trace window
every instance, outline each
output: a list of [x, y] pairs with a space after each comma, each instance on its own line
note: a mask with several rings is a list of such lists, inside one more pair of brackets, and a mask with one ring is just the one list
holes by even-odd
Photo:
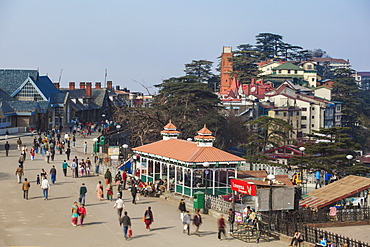
[[311, 70], [312, 69], [312, 65], [308, 64], [310, 65], [307, 65], [307, 69]]
[[291, 70], [288, 70], [288, 74], [292, 73], [291, 72]]
[[312, 119], [316, 118], [314, 117], [316, 116], [312, 116]]
[[296, 74], [298, 74], [298, 71], [296, 70], [293, 72]]
[[307, 108], [302, 108], [302, 111], [307, 111]]
[[307, 117], [305, 116], [301, 116], [301, 120], [307, 120]]
[[310, 79], [313, 81], [311, 82], [315, 82], [315, 78]]
[[293, 116], [293, 112], [289, 112], [289, 115], [292, 116]]
[[15, 97], [15, 98], [19, 100], [30, 101], [45, 101], [33, 85], [28, 81], [24, 86], [17, 94]]
[[337, 121], [341, 120], [341, 116], [336, 116], [336, 120], [339, 120]]
[[336, 111], [340, 112], [338, 111], [341, 111], [341, 105], [337, 105], [336, 110]]
[[305, 127], [307, 126], [302, 124], [301, 127], [303, 129], [307, 128]]
[[284, 149], [280, 149], [279, 148], [278, 153], [284, 153]]
[[296, 114], [297, 116], [301, 114], [300, 113], [298, 110]]
[[285, 116], [288, 114], [285, 112], [282, 114]]
[[275, 111], [275, 115], [279, 115], [279, 111]]
[[314, 124], [312, 124], [312, 127], [314, 127]]
[[315, 108], [313, 107], [310, 109], [315, 110]]

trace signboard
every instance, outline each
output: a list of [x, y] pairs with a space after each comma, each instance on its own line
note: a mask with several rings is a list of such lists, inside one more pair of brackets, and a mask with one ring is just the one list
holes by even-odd
[[235, 222], [238, 223], [243, 223], [243, 220], [242, 213], [238, 212], [235, 212]]
[[236, 179], [231, 179], [230, 181], [231, 189], [240, 193], [246, 194], [247, 195], [256, 196], [257, 194], [256, 185], [249, 183], [248, 182]]
[[[272, 190], [272, 209], [275, 210], [293, 210], [294, 208], [294, 187], [288, 187], [282, 186], [284, 187], [273, 187]], [[255, 208], [259, 211], [269, 211], [269, 205], [270, 191], [269, 187], [264, 189], [259, 189], [257, 195], [257, 199], [255, 202]]]
[[120, 148], [117, 146], [109, 146], [108, 150], [108, 154], [109, 156], [116, 155], [118, 156], [120, 152]]

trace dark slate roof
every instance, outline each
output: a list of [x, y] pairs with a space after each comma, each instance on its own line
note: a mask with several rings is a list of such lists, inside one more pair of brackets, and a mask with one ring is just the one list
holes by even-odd
[[10, 95], [19, 88], [24, 81], [28, 78], [28, 75], [33, 81], [37, 81], [39, 78], [39, 74], [37, 70], [27, 70], [7, 69], [1, 69], [0, 72], [0, 88], [5, 91], [8, 95]]
[[66, 93], [62, 92], [57, 93], [53, 94], [53, 96], [51, 102], [51, 103], [55, 104], [59, 103], [60, 104], [64, 104], [64, 102], [66, 97]]
[[92, 97], [94, 101], [98, 107], [102, 107], [104, 102], [105, 96], [107, 92], [107, 90], [105, 89], [93, 89], [92, 92]]
[[1, 89], [0, 90], [0, 100], [5, 101], [10, 101], [14, 100], [13, 98], [9, 96], [6, 92]]
[[40, 76], [38, 81], [33, 80], [42, 93], [47, 99], [53, 100], [53, 95], [56, 94], [60, 93], [48, 76]]
[[14, 112], [33, 112], [40, 108], [39, 103], [41, 102], [33, 101], [8, 101], [9, 106], [13, 109]]
[[15, 111], [14, 110], [9, 104], [8, 101], [1, 101], [0, 104], [0, 110], [1, 108], [4, 114], [9, 114]]
[[76, 89], [72, 90], [68, 89], [60, 89], [61, 92], [69, 92], [69, 96], [71, 99], [84, 98], [88, 98], [88, 96], [86, 94], [86, 89]]

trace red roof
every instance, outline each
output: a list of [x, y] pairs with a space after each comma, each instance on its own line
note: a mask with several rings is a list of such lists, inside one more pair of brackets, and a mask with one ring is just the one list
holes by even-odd
[[[207, 162], [245, 162], [245, 159], [239, 157], [219, 149], [215, 147], [210, 147], [198, 146], [196, 142], [178, 139], [171, 139], [167, 140], [162, 140], [152, 143], [134, 148], [133, 149], [134, 151], [143, 153], [154, 154], [161, 157], [174, 159], [179, 161], [196, 163]], [[210, 136], [206, 137], [210, 139]]]

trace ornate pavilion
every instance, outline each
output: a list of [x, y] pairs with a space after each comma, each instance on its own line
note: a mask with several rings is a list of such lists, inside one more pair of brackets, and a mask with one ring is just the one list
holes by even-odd
[[194, 141], [177, 139], [180, 133], [171, 122], [166, 125], [161, 133], [163, 139], [159, 141], [134, 148], [133, 147], [134, 157], [136, 157], [134, 167], [139, 177], [146, 182], [154, 181], [159, 179], [168, 180], [167, 189], [183, 195], [193, 197], [194, 193], [198, 191], [206, 192], [208, 194], [221, 195], [230, 193], [229, 177], [237, 178], [237, 167], [245, 163], [245, 159], [239, 157], [214, 147], [213, 143], [216, 138], [212, 136], [212, 132], [204, 126], [194, 138]]

